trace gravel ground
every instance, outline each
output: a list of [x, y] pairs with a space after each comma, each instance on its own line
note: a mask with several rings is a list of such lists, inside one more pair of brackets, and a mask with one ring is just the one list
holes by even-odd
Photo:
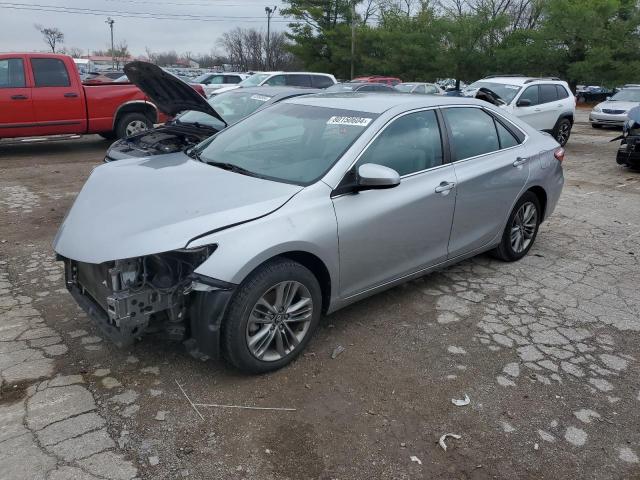
[[[102, 338], [64, 289], [61, 268], [54, 260], [50, 245], [58, 225], [92, 168], [100, 163], [108, 142], [92, 136], [76, 140], [0, 146], [0, 479], [128, 479], [132, 478], [319, 479], [411, 478], [606, 479], [640, 478], [640, 346], [639, 244], [640, 238], [640, 174], [615, 165], [616, 143], [608, 143], [618, 131], [590, 129], [582, 112], [567, 148], [565, 191], [553, 217], [543, 225], [531, 253], [519, 263], [505, 264], [484, 255], [370, 298], [324, 319], [306, 354], [289, 367], [268, 376], [244, 377], [220, 363], [189, 358], [182, 345], [146, 338], [129, 351], [119, 350]], [[292, 408], [296, 411], [260, 411], [200, 407], [203, 421], [191, 407], [175, 381], [194, 402]], [[436, 442], [445, 432], [461, 436], [447, 439], [446, 453]], [[330, 354], [339, 344], [346, 349], [333, 360]], [[468, 395], [466, 407], [451, 403]]]

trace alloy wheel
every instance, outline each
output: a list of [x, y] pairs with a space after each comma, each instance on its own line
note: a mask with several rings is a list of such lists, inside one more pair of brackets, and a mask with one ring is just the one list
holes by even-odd
[[314, 305], [309, 289], [301, 283], [296, 281], [285, 281], [270, 287], [259, 299], [254, 306], [247, 321], [246, 336], [247, 345], [252, 355], [262, 361], [271, 362], [279, 360], [292, 353], [302, 341], [309, 330], [313, 314]]
[[125, 130], [126, 136], [131, 136], [142, 132], [148, 130], [146, 123], [141, 120], [134, 120], [127, 124]]
[[521, 205], [513, 219], [511, 226], [511, 235], [510, 237], [512, 250], [516, 253], [521, 253], [527, 249], [531, 243], [535, 234], [537, 226], [538, 214], [536, 206], [531, 202], [526, 202]]
[[569, 123], [565, 122], [563, 122], [559, 127], [556, 139], [560, 145], [564, 146], [567, 142], [570, 134], [570, 130], [571, 128]]

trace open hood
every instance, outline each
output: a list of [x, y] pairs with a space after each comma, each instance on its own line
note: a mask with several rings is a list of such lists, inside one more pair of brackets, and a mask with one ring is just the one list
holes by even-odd
[[192, 159], [183, 153], [136, 159], [128, 159], [106, 164], [95, 168], [70, 209], [53, 242], [54, 250], [64, 257], [83, 262], [98, 264], [106, 261], [130, 258], [185, 248], [192, 239], [206, 233], [253, 220], [275, 211], [301, 190], [300, 186], [262, 179], [228, 171]]
[[130, 81], [143, 91], [160, 110], [170, 116], [174, 116], [183, 111], [194, 110], [213, 116], [226, 124], [224, 120], [211, 106], [203, 96], [198, 93], [195, 89], [172, 74], [151, 63], [140, 61], [134, 61], [125, 65], [124, 71]]

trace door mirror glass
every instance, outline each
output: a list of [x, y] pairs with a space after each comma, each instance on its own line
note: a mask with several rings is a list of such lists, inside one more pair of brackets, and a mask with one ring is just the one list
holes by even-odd
[[366, 163], [358, 167], [358, 175], [357, 184], [360, 190], [375, 189], [381, 189], [392, 188], [400, 184], [400, 176], [397, 171], [384, 166], [370, 163]]
[[526, 107], [531, 106], [531, 100], [527, 99], [520, 99], [519, 101], [518, 99], [517, 106], [520, 107]]

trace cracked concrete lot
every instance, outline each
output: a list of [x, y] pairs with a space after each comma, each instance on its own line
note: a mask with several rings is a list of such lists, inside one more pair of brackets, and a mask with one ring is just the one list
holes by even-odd
[[[71, 141], [0, 146], [0, 479], [328, 479], [502, 478], [509, 479], [640, 479], [640, 293], [640, 174], [615, 165], [616, 130], [591, 130], [582, 111], [567, 148], [565, 191], [552, 218], [543, 225], [531, 253], [519, 263], [505, 264], [483, 255], [378, 295], [324, 319], [306, 354], [291, 366], [271, 375], [245, 377], [214, 361], [203, 362], [189, 357], [182, 346], [149, 336], [129, 350], [119, 350], [108, 342], [68, 296], [50, 245], [58, 225], [92, 168], [100, 163], [108, 142], [92, 137]], [[191, 409], [176, 380], [195, 403], [292, 408], [296, 411], [264, 411], [200, 407], [204, 421]], [[446, 438], [446, 452], [437, 443], [445, 432], [461, 436]], [[337, 345], [345, 348], [339, 356], [330, 357]], [[454, 405], [467, 396], [469, 405]]]

